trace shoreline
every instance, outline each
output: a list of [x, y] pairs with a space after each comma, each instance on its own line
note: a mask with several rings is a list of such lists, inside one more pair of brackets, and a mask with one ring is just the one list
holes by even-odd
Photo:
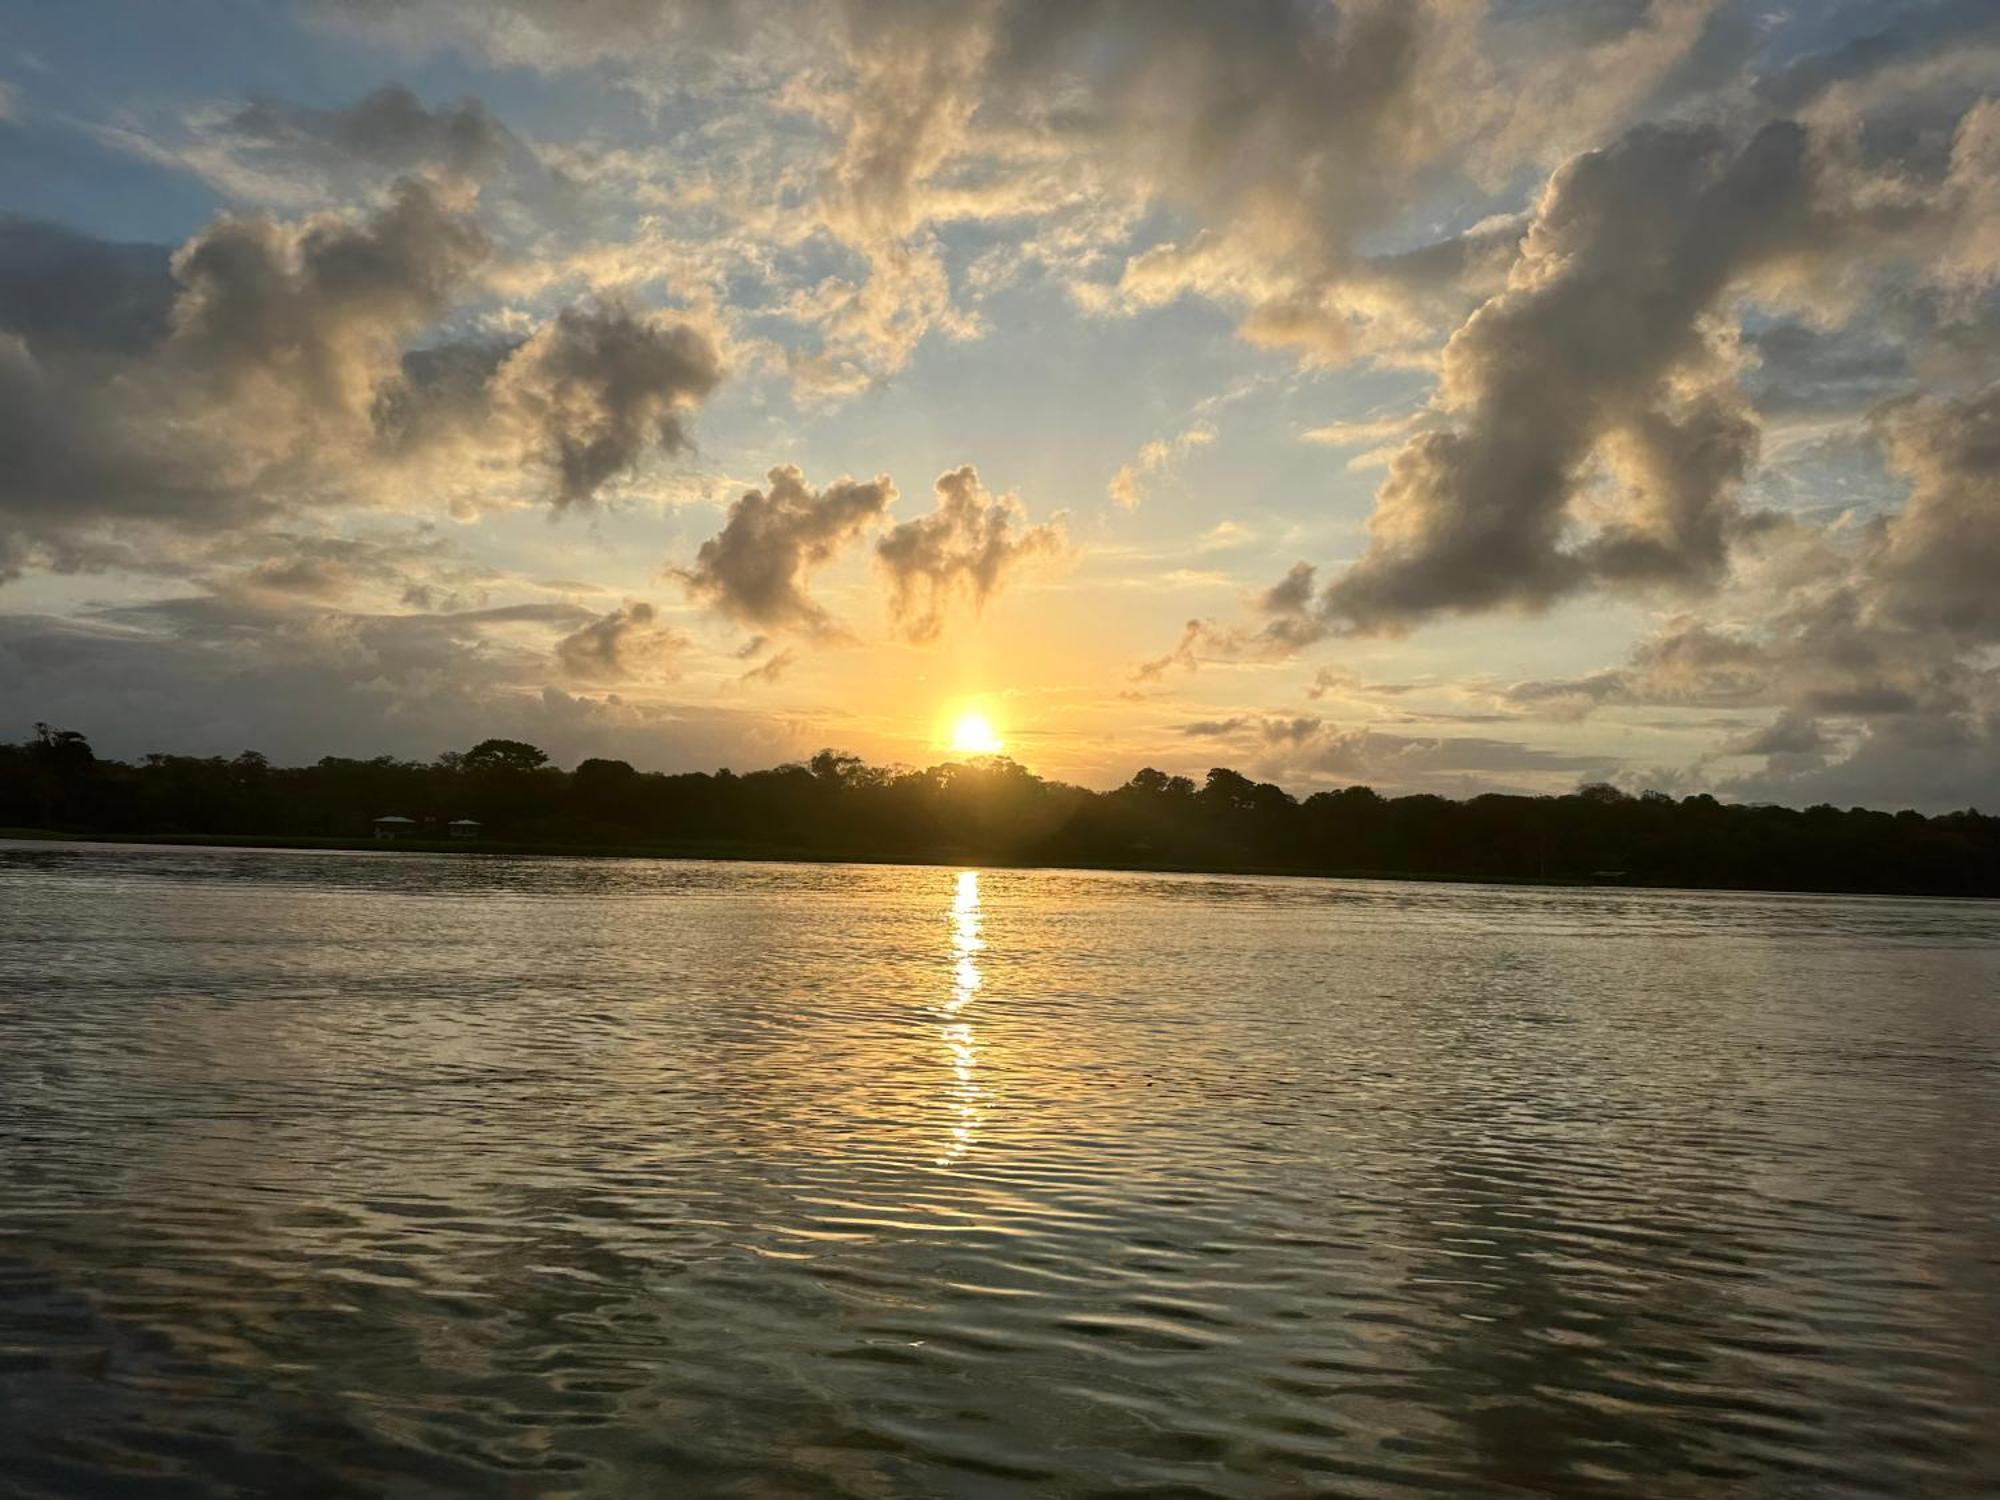
[[1138, 862], [1015, 860], [962, 850], [920, 854], [849, 852], [737, 843], [613, 844], [561, 845], [500, 840], [426, 840], [232, 834], [106, 834], [0, 826], [0, 842], [208, 848], [249, 852], [341, 852], [535, 858], [628, 859], [817, 865], [865, 865], [1255, 877], [1522, 887], [1532, 889], [1647, 890], [1755, 894], [1831, 895], [1951, 901], [2000, 901], [2000, 896], [1842, 886], [1767, 886], [1652, 883], [1641, 879], [1610, 880], [1243, 864], [1201, 864], [1182, 861]]

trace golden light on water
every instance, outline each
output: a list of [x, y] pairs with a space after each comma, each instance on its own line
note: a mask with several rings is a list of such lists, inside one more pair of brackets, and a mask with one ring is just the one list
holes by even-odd
[[951, 1116], [948, 1139], [938, 1161], [940, 1166], [956, 1162], [972, 1146], [984, 1109], [985, 1090], [979, 1079], [979, 1051], [973, 1026], [965, 1012], [982, 985], [977, 955], [986, 947], [980, 935], [980, 901], [978, 872], [959, 872], [950, 919], [954, 972], [950, 995], [942, 1004], [941, 1036], [949, 1060], [950, 1080], [947, 1086], [947, 1103]]
[[1003, 750], [1004, 744], [986, 714], [976, 711], [965, 711], [954, 721], [949, 746], [954, 752], [976, 754], [993, 754]]

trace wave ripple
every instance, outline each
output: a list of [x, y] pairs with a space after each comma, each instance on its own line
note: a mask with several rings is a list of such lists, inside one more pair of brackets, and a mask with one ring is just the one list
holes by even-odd
[[987, 871], [0, 846], [0, 1487], [28, 1495], [273, 1493], [903, 1495], [1974, 1494], [2000, 1485], [2000, 908], [1881, 900]]

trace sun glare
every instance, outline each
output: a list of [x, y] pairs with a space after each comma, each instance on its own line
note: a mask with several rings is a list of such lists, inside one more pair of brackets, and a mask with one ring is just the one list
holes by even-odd
[[1003, 748], [1003, 743], [986, 716], [976, 712], [968, 712], [959, 716], [953, 726], [950, 748], [955, 752], [977, 754], [995, 754]]

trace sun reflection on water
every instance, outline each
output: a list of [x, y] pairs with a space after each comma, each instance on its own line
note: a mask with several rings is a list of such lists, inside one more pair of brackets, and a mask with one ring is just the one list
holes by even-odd
[[959, 872], [950, 917], [954, 965], [951, 992], [939, 1007], [943, 1020], [939, 1031], [946, 1047], [951, 1074], [945, 1095], [951, 1116], [950, 1130], [938, 1165], [949, 1165], [962, 1158], [972, 1145], [985, 1110], [986, 1090], [979, 1078], [979, 1054], [976, 1036], [967, 1011], [983, 983], [977, 957], [985, 948], [981, 933], [979, 878], [977, 871]]

